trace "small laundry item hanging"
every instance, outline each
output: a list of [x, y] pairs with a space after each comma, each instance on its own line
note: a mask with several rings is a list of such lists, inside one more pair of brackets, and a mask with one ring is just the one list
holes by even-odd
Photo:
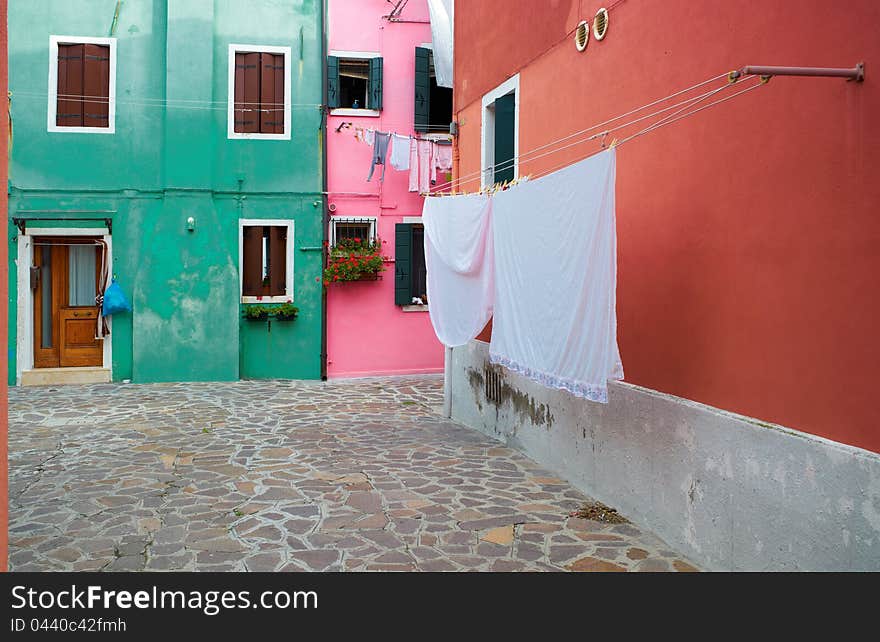
[[429, 193], [430, 189], [430, 184], [432, 169], [431, 167], [434, 159], [434, 148], [435, 144], [433, 141], [420, 139], [412, 139], [410, 151], [410, 163], [409, 192]]
[[607, 380], [624, 378], [616, 336], [616, 244], [615, 199], [616, 150], [610, 149], [536, 180], [527, 181], [492, 196], [496, 288], [490, 360], [548, 387], [563, 389], [590, 400], [607, 403]]
[[406, 171], [410, 169], [410, 137], [394, 133], [392, 136], [391, 149], [389, 162], [394, 169], [401, 171]]
[[452, 148], [451, 144], [446, 144], [434, 143], [433, 150], [433, 156], [431, 164], [431, 183], [436, 185], [437, 179], [437, 170], [448, 172], [452, 170]]
[[494, 300], [494, 269], [491, 201], [487, 195], [474, 194], [457, 197], [426, 198], [423, 207], [422, 220], [425, 228], [424, 245], [427, 274], [427, 290], [430, 318], [437, 336], [444, 345], [451, 347], [463, 345], [478, 335], [492, 316]]
[[381, 132], [375, 132], [375, 136], [372, 159], [370, 170], [367, 179], [368, 183], [371, 179], [376, 165], [382, 165], [382, 174], [379, 181], [384, 181], [386, 162], [386, 158], [391, 137], [391, 133]]

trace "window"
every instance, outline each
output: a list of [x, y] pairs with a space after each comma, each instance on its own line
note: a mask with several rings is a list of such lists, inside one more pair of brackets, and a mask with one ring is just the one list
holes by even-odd
[[419, 299], [422, 303], [427, 305], [426, 268], [424, 252], [424, 228], [422, 224], [410, 223], [400, 223], [395, 226], [395, 304], [401, 306], [408, 306], [413, 304], [415, 299]]
[[367, 240], [372, 243], [376, 240], [376, 217], [354, 218], [332, 217], [330, 226], [329, 244], [334, 247], [339, 240], [348, 239], [356, 239]]
[[383, 59], [377, 54], [366, 52], [353, 52], [335, 51], [328, 59], [327, 71], [328, 107], [335, 110], [347, 110], [336, 114], [344, 115], [349, 110], [357, 110], [373, 112], [381, 111], [383, 107]]
[[437, 86], [432, 50], [424, 47], [415, 47], [415, 91], [414, 114], [414, 130], [420, 132], [448, 132], [452, 117], [452, 89]]
[[514, 179], [518, 176], [518, 164], [519, 76], [516, 75], [492, 91], [483, 96], [482, 103], [481, 158], [482, 175], [480, 186], [484, 187]]
[[290, 48], [249, 45], [229, 45], [229, 56], [228, 138], [290, 140], [291, 122], [290, 75]]
[[48, 96], [48, 132], [86, 133], [115, 133], [115, 70], [116, 38], [91, 38], [60, 36], [50, 36], [50, 58]]
[[240, 220], [240, 260], [241, 302], [248, 303], [259, 301], [266, 302], [284, 302], [293, 300], [293, 222], [274, 220]]

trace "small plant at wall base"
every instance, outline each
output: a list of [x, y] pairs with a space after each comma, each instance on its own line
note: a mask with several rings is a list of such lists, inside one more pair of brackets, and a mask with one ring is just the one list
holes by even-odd
[[367, 239], [353, 238], [355, 239], [341, 239], [328, 252], [328, 262], [323, 275], [324, 286], [337, 282], [368, 280], [374, 280], [379, 278], [379, 273], [386, 269], [384, 263], [386, 259], [382, 254], [382, 244], [385, 242], [378, 238], [372, 242]]

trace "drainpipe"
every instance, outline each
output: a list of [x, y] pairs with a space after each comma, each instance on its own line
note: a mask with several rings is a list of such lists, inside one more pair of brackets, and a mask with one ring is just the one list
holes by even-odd
[[327, 381], [327, 289], [323, 284], [324, 249], [328, 240], [328, 205], [329, 197], [328, 192], [327, 123], [328, 118], [327, 57], [326, 13], [328, 4], [327, 0], [322, 0], [321, 5], [320, 25], [322, 82], [321, 132], [322, 148], [322, 245], [321, 249], [322, 265], [321, 285], [322, 289], [321, 316], [321, 354], [320, 377], [322, 381]]

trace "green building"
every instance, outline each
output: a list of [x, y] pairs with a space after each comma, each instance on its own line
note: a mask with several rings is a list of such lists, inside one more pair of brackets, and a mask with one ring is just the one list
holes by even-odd
[[[323, 109], [323, 3], [318, 0], [31, 0], [9, 2], [9, 80], [13, 131], [9, 188], [9, 384], [109, 381], [221, 381], [242, 378], [318, 378], [322, 372]], [[109, 335], [105, 336], [95, 298], [114, 276], [133, 309], [109, 317]], [[294, 320], [246, 318], [244, 312], [256, 304], [273, 310], [289, 301], [300, 310]]]

